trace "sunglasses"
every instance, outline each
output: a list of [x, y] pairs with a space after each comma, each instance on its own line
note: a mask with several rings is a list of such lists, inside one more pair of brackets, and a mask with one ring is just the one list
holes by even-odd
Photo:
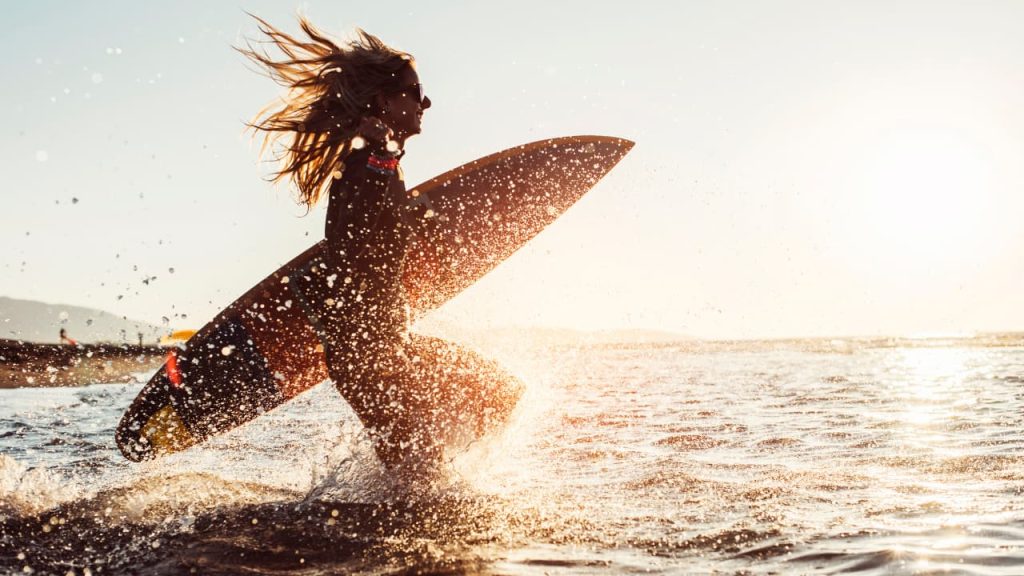
[[416, 96], [419, 103], [423, 103], [426, 97], [424, 88], [421, 83], [416, 83], [391, 92], [396, 94], [401, 93], [410, 93]]

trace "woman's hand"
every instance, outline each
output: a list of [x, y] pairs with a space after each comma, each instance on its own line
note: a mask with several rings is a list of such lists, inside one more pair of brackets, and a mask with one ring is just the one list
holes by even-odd
[[393, 139], [393, 131], [387, 127], [385, 123], [378, 118], [373, 116], [368, 116], [362, 118], [357, 129], [358, 133], [372, 149], [385, 149], [389, 141]]

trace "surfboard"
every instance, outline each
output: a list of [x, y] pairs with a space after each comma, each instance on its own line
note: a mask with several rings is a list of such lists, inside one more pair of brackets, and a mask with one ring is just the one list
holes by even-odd
[[[124, 457], [139, 461], [182, 450], [252, 420], [328, 378], [317, 311], [327, 296], [322, 287], [339, 281], [323, 262], [323, 240], [295, 257], [233, 302], [179, 348], [171, 351], [165, 364], [149, 380], [125, 413], [114, 435]], [[415, 238], [407, 249], [402, 281], [414, 319], [423, 316], [473, 284], [529, 241], [582, 197], [628, 153], [634, 143], [626, 139], [598, 136], [574, 136], [543, 140], [515, 147], [472, 161], [412, 188], [408, 193], [428, 217], [437, 218], [428, 232]], [[446, 362], [459, 367], [457, 387], [481, 387], [476, 404], [465, 409], [503, 413], [519, 394], [502, 388], [500, 368], [465, 348], [433, 339], [424, 339], [425, 362]]]

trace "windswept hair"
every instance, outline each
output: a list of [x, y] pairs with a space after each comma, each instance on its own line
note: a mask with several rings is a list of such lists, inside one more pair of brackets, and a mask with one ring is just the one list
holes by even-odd
[[[269, 179], [274, 183], [288, 178], [297, 189], [299, 201], [311, 209], [330, 186], [331, 181], [352, 149], [351, 143], [362, 116], [379, 114], [374, 101], [375, 95], [399, 89], [398, 76], [405, 66], [415, 66], [411, 55], [391, 48], [378, 38], [360, 29], [356, 39], [339, 45], [317, 29], [303, 16], [299, 16], [299, 24], [309, 41], [286, 34], [259, 17], [254, 16], [264, 37], [255, 46], [247, 39], [245, 48], [235, 48], [259, 66], [267, 76], [288, 89], [287, 96], [261, 110], [249, 125], [256, 133], [262, 133], [261, 157], [269, 148], [273, 159], [282, 165]], [[278, 49], [282, 57], [275, 58], [268, 54], [266, 47]]]

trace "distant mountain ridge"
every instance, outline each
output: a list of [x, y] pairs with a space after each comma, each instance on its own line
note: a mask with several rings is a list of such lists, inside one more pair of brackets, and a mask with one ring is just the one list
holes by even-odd
[[144, 344], [154, 344], [160, 336], [170, 332], [167, 328], [113, 314], [102, 310], [78, 306], [17, 299], [0, 296], [0, 338], [17, 339], [34, 342], [51, 343], [59, 342], [59, 330], [64, 327], [70, 337], [83, 343], [96, 343], [105, 342], [120, 343], [125, 342], [137, 344], [141, 332]]
[[486, 328], [467, 327], [454, 322], [428, 317], [418, 322], [414, 327], [415, 331], [468, 343], [488, 343], [517, 341], [548, 345], [585, 344], [645, 344], [690, 341], [695, 337], [683, 334], [665, 331], [639, 329], [595, 330], [591, 331], [562, 328], [520, 326], [510, 326]]

